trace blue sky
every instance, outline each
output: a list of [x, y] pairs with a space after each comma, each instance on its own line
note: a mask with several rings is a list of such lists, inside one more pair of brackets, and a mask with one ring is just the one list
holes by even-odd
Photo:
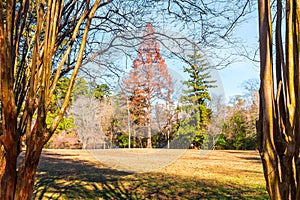
[[256, 65], [255, 67], [251, 62], [244, 60], [246, 61], [242, 62], [235, 63], [231, 65], [226, 68], [219, 71], [219, 74], [221, 78], [223, 84], [225, 96], [227, 101], [233, 96], [237, 95], [241, 95], [245, 92], [242, 86], [242, 84], [246, 81], [250, 79], [259, 79], [259, 69]]
[[[244, 57], [238, 54], [237, 58], [240, 61], [235, 62], [220, 70], [214, 71], [213, 78], [218, 80], [218, 85], [222, 85], [220, 89], [216, 91], [217, 95], [225, 95], [225, 101], [227, 104], [230, 100], [230, 98], [236, 95], [243, 95], [245, 92], [242, 86], [242, 84], [248, 80], [253, 79], [259, 79], [259, 68], [258, 63], [255, 63]], [[243, 45], [248, 49], [246, 51], [257, 50], [258, 44], [258, 33], [257, 14], [255, 11], [249, 19], [241, 24], [234, 32], [234, 37], [238, 38]], [[168, 67], [178, 72], [184, 76], [182, 67], [186, 64], [177, 60], [174, 61], [167, 59], [166, 60]], [[253, 51], [249, 55], [250, 57], [254, 55]], [[242, 52], [237, 52], [237, 54], [241, 53]], [[234, 51], [230, 53], [235, 53]], [[215, 51], [218, 53], [218, 50]], [[215, 91], [212, 92], [215, 93]]]
[[[245, 92], [242, 86], [242, 84], [248, 80], [253, 79], [259, 79], [259, 63], [250, 61], [249, 59], [240, 55], [241, 53], [245, 55], [245, 52], [242, 52], [242, 48], [238, 48], [233, 52], [228, 52], [236, 55], [237, 61], [220, 70], [217, 71], [219, 77], [216, 77], [218, 80], [220, 76], [219, 84], [221, 81], [224, 89], [224, 94], [226, 103], [228, 103], [231, 97], [238, 95], [243, 95]], [[258, 47], [258, 24], [257, 11], [254, 11], [251, 15], [247, 17], [247, 20], [240, 24], [234, 31], [233, 37], [239, 42], [235, 45], [239, 46], [244, 45], [245, 49], [249, 52], [249, 57], [254, 56], [254, 52]], [[184, 73], [182, 68], [185, 64], [177, 60], [173, 61], [166, 59], [166, 62], [169, 67], [175, 70], [179, 71], [179, 73]], [[222, 50], [216, 50], [216, 54], [217, 53], [221, 54]], [[218, 90], [218, 95], [222, 93]], [[211, 60], [213, 58], [208, 58]]]
[[[221, 78], [225, 92], [226, 100], [235, 95], [242, 95], [244, 92], [242, 87], [242, 83], [250, 79], [259, 79], [259, 68], [258, 63], [254, 63], [248, 59], [241, 57], [241, 61], [234, 63], [223, 69], [218, 71]], [[250, 19], [246, 21], [235, 30], [234, 34], [235, 36], [241, 38], [241, 39], [246, 47], [254, 49], [257, 49], [258, 45], [258, 23], [257, 14], [258, 13], [254, 12]]]
[[[225, 68], [218, 71], [218, 74], [222, 83], [227, 104], [231, 97], [237, 95], [241, 95], [245, 92], [242, 87], [242, 84], [246, 81], [250, 79], [259, 79], [259, 68], [257, 62], [255, 66], [255, 64], [246, 58], [238, 56], [239, 61], [231, 64]], [[258, 25], [257, 12], [254, 12], [250, 18], [242, 24], [237, 27], [234, 32], [234, 37], [238, 38], [243, 42], [237, 44], [244, 44], [245, 47], [251, 49], [257, 49], [258, 43]], [[183, 73], [183, 67], [185, 64], [177, 59], [173, 60], [171, 59], [165, 58], [168, 67], [176, 71], [181, 75], [185, 76]], [[174, 28], [170, 27], [168, 31], [170, 32], [174, 32], [179, 35]], [[120, 60], [121, 64], [124, 64], [125, 60], [123, 56], [122, 59], [116, 59]], [[133, 61], [129, 59], [128, 62], [130, 67]], [[162, 45], [161, 47], [162, 54], [164, 51]], [[239, 52], [231, 52], [234, 53], [241, 53]]]

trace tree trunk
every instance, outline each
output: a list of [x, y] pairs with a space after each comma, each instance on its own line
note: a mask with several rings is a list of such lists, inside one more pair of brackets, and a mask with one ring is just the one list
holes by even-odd
[[32, 198], [35, 176], [41, 153], [44, 142], [39, 142], [34, 144], [33, 144], [26, 150], [26, 154], [23, 160], [23, 164], [17, 169], [17, 153], [11, 155], [10, 151], [7, 152], [5, 158], [1, 163], [3, 167], [2, 167], [1, 171], [5, 171], [1, 180], [1, 196], [0, 194], [1, 199], [5, 199], [24, 200]]
[[[97, 0], [92, 3], [86, 0], [86, 6], [82, 6], [83, 11], [77, 19], [72, 17], [73, 9], [70, 9], [70, 18], [76, 21], [69, 30], [62, 30], [71, 33], [70, 42], [65, 44], [56, 43], [59, 38], [66, 34], [58, 34], [63, 12], [67, 10], [64, 6], [76, 6], [76, 2], [70, 2], [70, 4], [66, 4], [62, 1], [51, 1], [45, 2], [49, 5], [37, 2], [31, 2], [26, 0], [21, 2], [13, 1], [5, 1], [5, 4], [0, 3], [0, 99], [1, 106], [0, 131], [0, 176], [1, 180], [0, 199], [11, 200], [11, 199], [22, 200], [31, 199], [33, 190], [35, 176], [41, 152], [44, 145], [50, 138], [58, 126], [67, 108], [78, 71], [82, 63], [83, 55], [91, 22], [94, 15], [101, 1]], [[58, 114], [51, 125], [47, 128], [46, 119], [50, 101], [58, 80], [61, 75], [62, 68], [70, 54], [74, 41], [80, 37], [81, 41], [73, 71], [64, 100]], [[33, 28], [30, 46], [24, 46], [23, 59], [16, 56], [19, 52], [18, 45], [25, 43], [24, 41], [20, 42], [25, 36], [25, 41], [27, 36], [24, 29], [27, 25]], [[52, 68], [53, 58], [58, 48], [65, 45], [66, 49], [58, 67], [54, 74], [52, 74]], [[26, 137], [26, 151], [25, 156], [19, 169], [17, 169], [17, 160], [20, 153], [20, 145], [22, 136]], [[35, 125], [33, 130], [31, 126], [34, 113], [36, 116]], [[32, 19], [27, 20], [29, 10], [33, 12]], [[26, 64], [22, 65], [23, 60], [26, 60]], [[67, 21], [69, 16], [65, 16]], [[42, 31], [44, 37], [41, 37]], [[23, 97], [18, 99], [19, 95]], [[20, 117], [20, 121], [16, 120]]]
[[16, 152], [7, 152], [5, 156], [5, 168], [3, 176], [1, 180], [1, 191], [0, 196], [2, 199], [6, 199], [9, 200], [14, 199], [15, 187], [16, 179], [17, 175], [16, 168], [17, 164], [16, 161], [17, 156]]
[[17, 200], [32, 199], [33, 190], [35, 178], [36, 173], [39, 162], [40, 157], [42, 150], [43, 145], [40, 145], [26, 151], [25, 160], [24, 164], [21, 166], [18, 172], [17, 183], [16, 185], [15, 200]]
[[4, 174], [6, 162], [5, 164], [5, 153], [3, 145], [0, 145], [0, 164], [1, 162], [0, 171], [0, 180], [2, 180], [2, 177]]
[[277, 200], [284, 199], [299, 199], [300, 195], [299, 176], [299, 161], [300, 107], [300, 95], [299, 97], [300, 87], [299, 47], [300, 41], [299, 34], [299, 1], [286, 0], [286, 34], [285, 51], [283, 51], [282, 31], [282, 4], [281, 0], [277, 0], [276, 47], [276, 81], [274, 81], [273, 68], [273, 56], [272, 49], [273, 45], [272, 38], [272, 23], [271, 6], [269, 0], [259, 0], [259, 28], [260, 50], [260, 78], [261, 82], [260, 89], [260, 106], [259, 119], [257, 125], [257, 129], [258, 147], [262, 161], [266, 183], [266, 187], [271, 199]]
[[133, 148], [136, 148], [136, 131], [134, 127], [133, 130]]
[[[147, 148], [152, 148], [152, 144], [151, 137], [152, 139], [151, 126], [151, 105], [147, 105]], [[149, 101], [150, 103], [150, 100]]]

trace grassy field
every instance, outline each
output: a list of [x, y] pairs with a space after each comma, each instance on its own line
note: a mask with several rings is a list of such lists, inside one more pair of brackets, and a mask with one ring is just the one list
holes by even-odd
[[97, 160], [88, 152], [84, 150], [44, 150], [42, 156], [37, 175], [34, 193], [34, 199], [269, 199], [265, 189], [265, 183], [262, 170], [261, 162], [257, 151], [211, 151], [205, 155], [199, 156], [199, 151], [193, 150], [189, 150], [180, 158], [171, 164], [155, 171], [143, 173], [135, 173], [115, 170], [107, 167]]

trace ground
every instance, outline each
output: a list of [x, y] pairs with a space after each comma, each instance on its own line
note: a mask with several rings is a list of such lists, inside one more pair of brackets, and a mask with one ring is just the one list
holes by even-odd
[[267, 199], [268, 196], [265, 190], [265, 183], [263, 175], [261, 162], [257, 151], [211, 151], [199, 154], [198, 150], [187, 150], [184, 154], [169, 165], [168, 165], [150, 172], [136, 173], [128, 171], [122, 171], [110, 168], [104, 165], [87, 151], [83, 150], [44, 150], [42, 156], [37, 175], [37, 179], [35, 184], [34, 199]]

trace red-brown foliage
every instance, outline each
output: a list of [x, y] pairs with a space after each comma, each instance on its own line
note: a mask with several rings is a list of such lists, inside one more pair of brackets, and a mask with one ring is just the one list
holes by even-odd
[[130, 106], [135, 109], [131, 110], [136, 122], [140, 123], [140, 126], [142, 122], [141, 118], [145, 118], [145, 125], [149, 127], [148, 134], [148, 138], [147, 147], [151, 148], [151, 132], [150, 128], [151, 122], [151, 105], [154, 101], [161, 100], [170, 101], [170, 95], [172, 91], [172, 79], [168, 71], [167, 66], [160, 52], [159, 44], [156, 38], [154, 33], [154, 29], [151, 23], [147, 23], [144, 33], [144, 40], [140, 46], [137, 57], [133, 63], [133, 68], [130, 72], [129, 77], [124, 81], [125, 87], [128, 92], [130, 96]]

